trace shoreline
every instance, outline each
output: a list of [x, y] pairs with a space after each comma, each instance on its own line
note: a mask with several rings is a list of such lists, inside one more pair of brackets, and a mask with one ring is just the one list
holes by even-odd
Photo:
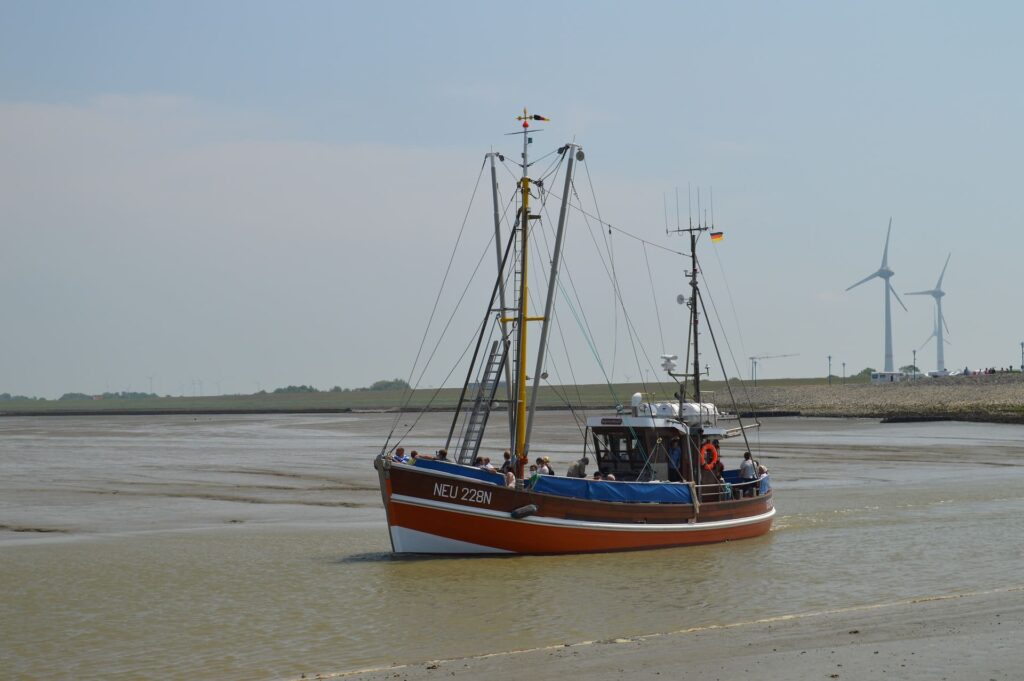
[[[731, 392], [739, 404], [735, 410], [743, 418], [787, 416], [878, 419], [888, 423], [944, 420], [1016, 424], [1024, 424], [1024, 375], [1016, 372], [991, 375], [918, 380], [884, 385], [800, 382], [784, 380], [763, 383], [758, 386], [711, 384], [703, 399], [731, 412], [724, 398]], [[340, 398], [319, 394], [312, 397], [280, 396], [228, 396], [205, 398], [156, 398], [162, 404], [149, 404], [140, 400], [129, 402], [108, 401], [109, 407], [101, 407], [94, 401], [64, 406], [51, 401], [0, 404], [0, 416], [215, 415], [395, 413], [402, 401], [397, 394]], [[554, 393], [543, 394], [538, 410], [614, 411], [617, 406], [609, 400], [608, 386], [577, 386], [571, 403], [553, 400]], [[455, 406], [455, 400], [444, 397], [432, 406], [415, 400], [405, 408], [406, 412], [452, 412]], [[648, 386], [650, 401], [668, 401], [665, 385]], [[614, 387], [614, 394], [624, 400], [626, 395], [645, 391], [643, 386], [623, 385]]]

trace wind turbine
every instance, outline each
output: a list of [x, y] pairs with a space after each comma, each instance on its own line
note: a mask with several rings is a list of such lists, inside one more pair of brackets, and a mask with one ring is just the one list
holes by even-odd
[[944, 276], [951, 254], [949, 254], [934, 289], [930, 290], [906, 293], [906, 295], [929, 295], [934, 298], [936, 305], [935, 321], [932, 333], [921, 346], [922, 350], [932, 338], [936, 338], [937, 354], [936, 367], [937, 373], [945, 373], [944, 356], [944, 346], [945, 342], [943, 331], [949, 332], [942, 311], [942, 297], [946, 294], [941, 288]]
[[906, 312], [907, 309], [893, 288], [889, 280], [895, 273], [887, 266], [887, 259], [892, 219], [890, 218], [882, 260], [880, 268], [875, 272], [847, 288], [846, 292], [876, 277], [882, 278], [885, 283], [885, 349], [884, 372], [893, 372], [892, 330], [891, 319], [891, 307], [890, 294], [895, 297]]

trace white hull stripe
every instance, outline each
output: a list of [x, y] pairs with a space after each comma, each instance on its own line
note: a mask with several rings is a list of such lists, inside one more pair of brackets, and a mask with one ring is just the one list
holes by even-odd
[[460, 505], [429, 499], [393, 494], [390, 502], [415, 506], [432, 508], [472, 516], [479, 516], [512, 522], [564, 527], [578, 529], [623, 531], [635, 533], [650, 532], [696, 532], [736, 527], [761, 522], [772, 518], [776, 512], [774, 507], [765, 513], [754, 516], [726, 520], [689, 523], [665, 524], [592, 522], [539, 516], [530, 516], [517, 520], [512, 518], [508, 512]]
[[394, 525], [390, 530], [396, 553], [432, 553], [447, 554], [451, 553], [468, 554], [503, 554], [512, 552], [506, 550], [448, 538]]

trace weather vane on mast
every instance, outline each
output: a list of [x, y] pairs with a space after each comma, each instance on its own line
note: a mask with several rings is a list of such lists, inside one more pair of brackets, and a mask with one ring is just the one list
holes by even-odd
[[522, 126], [524, 129], [529, 128], [529, 121], [532, 120], [546, 122], [550, 122], [549, 118], [540, 115], [532, 114], [534, 115], [529, 114], [527, 108], [524, 107], [522, 116], [516, 116], [516, 120], [522, 121]]

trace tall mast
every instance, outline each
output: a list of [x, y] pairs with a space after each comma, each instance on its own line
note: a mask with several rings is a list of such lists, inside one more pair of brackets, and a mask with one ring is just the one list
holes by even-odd
[[553, 315], [553, 305], [567, 215], [568, 203], [572, 184], [574, 163], [578, 159], [582, 160], [583, 154], [576, 144], [567, 144], [558, 151], [563, 154], [568, 153], [568, 160], [554, 248], [552, 255], [545, 308], [542, 319], [541, 336], [537, 352], [536, 366], [526, 431], [526, 444], [524, 451], [529, 455], [529, 447], [540, 384], [540, 380], [544, 377], [543, 370], [547, 341]]
[[[696, 253], [698, 235], [702, 232], [712, 230], [714, 225], [703, 222], [699, 218], [695, 225], [691, 217], [687, 228], [678, 228], [670, 231], [676, 233], [686, 233], [690, 236], [691, 262], [691, 268], [688, 274], [691, 293], [688, 303], [690, 310], [690, 318], [693, 352], [692, 376], [693, 380], [693, 401], [698, 404], [701, 402], [700, 380], [699, 333], [699, 311], [700, 305], [698, 277], [699, 270]], [[681, 409], [685, 395], [680, 391], [679, 396]]]
[[698, 336], [699, 326], [699, 293], [698, 289], [696, 247], [697, 233], [700, 229], [699, 224], [697, 230], [693, 229], [691, 224], [690, 234], [691, 258], [690, 285], [691, 289], [691, 312], [693, 343], [693, 356], [694, 402], [698, 404], [698, 409], [701, 410], [700, 376]]
[[513, 445], [517, 463], [517, 477], [522, 478], [527, 459], [526, 445], [527, 411], [527, 398], [526, 394], [527, 382], [526, 370], [527, 366], [527, 321], [536, 321], [528, 316], [528, 254], [530, 223], [533, 218], [529, 211], [530, 185], [532, 181], [529, 176], [528, 146], [531, 140], [529, 134], [529, 120], [546, 121], [550, 119], [537, 115], [530, 115], [525, 107], [522, 115], [516, 118], [522, 122], [522, 131], [517, 134], [523, 135], [522, 174], [520, 182], [521, 202], [519, 220], [521, 235], [519, 273], [519, 291], [517, 317], [517, 358], [516, 362], [517, 378], [517, 388], [515, 422], [515, 437]]
[[[503, 351], [507, 357], [509, 346], [507, 326], [509, 320], [505, 316], [508, 309], [504, 281], [501, 228], [500, 207], [498, 195], [496, 167], [495, 158], [499, 156], [495, 151], [487, 154], [490, 163], [492, 190], [493, 215], [495, 234], [495, 242], [498, 272], [499, 303], [500, 307], [499, 318], [501, 324]], [[510, 434], [510, 439], [514, 438], [515, 432], [514, 409], [512, 398], [513, 383], [511, 371], [511, 362], [505, 361], [504, 366], [506, 397]]]

